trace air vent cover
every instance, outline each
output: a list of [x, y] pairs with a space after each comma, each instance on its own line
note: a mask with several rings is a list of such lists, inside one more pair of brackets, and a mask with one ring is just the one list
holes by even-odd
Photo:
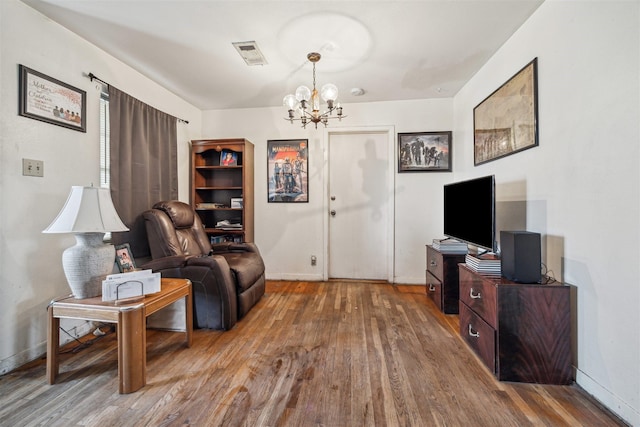
[[249, 66], [262, 65], [268, 64], [263, 55], [259, 49], [255, 41], [247, 41], [245, 42], [236, 42], [232, 43], [235, 48], [241, 56]]

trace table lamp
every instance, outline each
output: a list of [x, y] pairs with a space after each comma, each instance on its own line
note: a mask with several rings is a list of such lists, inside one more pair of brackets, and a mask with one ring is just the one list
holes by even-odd
[[64, 272], [74, 297], [80, 299], [98, 296], [102, 294], [102, 280], [112, 272], [115, 259], [115, 249], [113, 245], [104, 243], [103, 239], [106, 232], [128, 231], [127, 227], [123, 224], [116, 211], [111, 198], [109, 189], [93, 187], [73, 186], [64, 206], [54, 221], [45, 229], [42, 233], [73, 233], [76, 239], [76, 245], [68, 248], [63, 252], [62, 259]]

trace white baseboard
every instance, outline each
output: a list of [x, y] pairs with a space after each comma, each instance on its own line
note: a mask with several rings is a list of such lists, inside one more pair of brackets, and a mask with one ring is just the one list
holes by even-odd
[[[30, 348], [0, 361], [0, 375], [6, 374], [20, 367], [45, 355], [47, 350], [47, 343], [46, 340]], [[88, 321], [80, 321], [76, 320], [62, 319], [61, 326], [66, 330], [71, 333], [72, 337], [64, 333], [60, 333], [60, 345], [66, 344], [74, 339], [91, 333], [93, 329], [92, 323]]]
[[578, 369], [576, 372], [576, 383], [587, 393], [596, 399], [604, 406], [623, 420], [633, 426], [640, 426], [640, 412], [616, 396], [588, 375]]
[[322, 281], [323, 277], [321, 273], [319, 274], [295, 274], [281, 273], [279, 274], [269, 274], [266, 278], [267, 280], [271, 280], [278, 281], [276, 280], [295, 281]]
[[[271, 280], [276, 281], [280, 280], [287, 281], [323, 281], [323, 277], [322, 274], [299, 274], [282, 273], [278, 274], [269, 274], [266, 278], [266, 280]], [[407, 285], [425, 285], [425, 277], [420, 277], [398, 276], [394, 278], [394, 284]]]
[[393, 279], [395, 284], [410, 285], [426, 285], [426, 279], [424, 276], [418, 277], [401, 276], [397, 276]]
[[8, 358], [4, 359], [0, 361], [0, 375], [4, 375], [18, 368], [23, 365], [32, 361], [40, 357], [46, 353], [46, 341], [41, 343], [34, 347], [25, 350], [19, 353]]

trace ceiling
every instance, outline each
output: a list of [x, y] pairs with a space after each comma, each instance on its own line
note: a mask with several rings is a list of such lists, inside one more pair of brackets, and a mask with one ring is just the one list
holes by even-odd
[[[305, 59], [308, 52], [320, 52], [322, 57], [317, 66], [317, 88], [330, 81], [340, 89], [339, 101], [344, 103], [452, 97], [545, 0], [474, 0], [318, 1], [113, 0], [21, 0], [202, 110], [280, 106], [284, 95], [294, 92], [298, 85], [312, 86], [312, 64]], [[231, 43], [254, 40], [267, 61], [266, 65], [248, 66]], [[364, 96], [351, 95], [352, 88], [364, 88]], [[101, 69], [84, 70], [101, 77]]]

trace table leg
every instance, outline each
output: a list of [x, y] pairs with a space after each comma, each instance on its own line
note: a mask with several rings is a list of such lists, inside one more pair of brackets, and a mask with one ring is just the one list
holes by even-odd
[[187, 347], [192, 347], [193, 323], [193, 307], [192, 294], [191, 289], [188, 294], [185, 298], [186, 310], [185, 308], [186, 316], [186, 323]]
[[120, 319], [118, 323], [118, 358], [119, 392], [122, 394], [131, 393], [136, 391], [143, 387], [146, 383], [146, 339], [145, 314], [144, 307], [141, 305], [129, 310], [123, 310], [120, 314]]
[[59, 371], [59, 361], [58, 357], [59, 347], [59, 331], [60, 319], [53, 316], [53, 307], [49, 305], [48, 310], [47, 354], [47, 365], [46, 365], [48, 384], [54, 384]]

